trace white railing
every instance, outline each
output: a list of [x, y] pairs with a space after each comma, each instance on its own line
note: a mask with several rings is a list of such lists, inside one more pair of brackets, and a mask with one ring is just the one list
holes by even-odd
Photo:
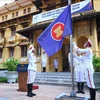
[[8, 41], [14, 41], [15, 40], [15, 36], [10, 36], [8, 39]]
[[2, 62], [2, 58], [0, 58], [0, 62]]
[[4, 38], [1, 38], [0, 36], [0, 43], [3, 42], [4, 42]]
[[22, 57], [21, 56], [20, 61], [24, 62], [22, 61], [27, 61], [27, 57]]

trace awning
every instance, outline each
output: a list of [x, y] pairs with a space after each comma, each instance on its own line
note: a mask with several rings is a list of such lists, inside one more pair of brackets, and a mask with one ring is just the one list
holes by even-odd
[[81, 13], [74, 15], [73, 15], [72, 19], [73, 17], [73, 21], [77, 21], [86, 19], [95, 18], [99, 16], [100, 16], [100, 11], [97, 12], [93, 11], [89, 11], [87, 12]]
[[53, 20], [48, 20], [50, 21], [47, 21], [39, 23], [34, 24], [29, 27], [25, 28], [21, 30], [16, 31], [16, 33], [18, 33], [28, 38], [29, 38], [29, 36], [32, 32], [31, 31], [36, 29], [43, 28], [47, 27]]
[[[15, 32], [18, 33], [24, 36], [29, 38], [29, 36], [31, 32], [29, 31], [35, 30], [40, 28], [44, 28], [48, 26], [54, 19], [52, 20], [47, 21], [34, 24], [29, 27], [23, 29]], [[100, 12], [94, 12], [96, 11], [92, 12], [94, 11], [90, 12], [86, 13], [86, 12], [73, 15], [72, 18], [73, 22], [77, 21], [82, 20], [93, 18], [100, 16]]]
[[21, 46], [26, 45], [30, 44], [28, 43], [30, 42], [21, 42], [19, 45]]

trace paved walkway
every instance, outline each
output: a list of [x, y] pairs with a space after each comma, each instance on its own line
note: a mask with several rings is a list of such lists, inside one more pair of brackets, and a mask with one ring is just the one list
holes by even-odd
[[[18, 87], [18, 83], [11, 84], [7, 83], [0, 83], [0, 100], [55, 100], [55, 97], [63, 93], [67, 93], [65, 94], [69, 95], [71, 91], [71, 87], [70, 85], [68, 86], [61, 86], [47, 85], [39, 85], [39, 89], [32, 91], [37, 94], [35, 97], [28, 97], [26, 96], [26, 92], [21, 92], [17, 91]], [[87, 96], [89, 97], [89, 94], [87, 89], [85, 87], [85, 91], [86, 93], [84, 95], [80, 94], [76, 95], [78, 96], [82, 96], [80, 97]], [[100, 92], [97, 92], [97, 94], [96, 98], [98, 98], [95, 100], [100, 100]], [[6, 98], [8, 99], [5, 99]]]

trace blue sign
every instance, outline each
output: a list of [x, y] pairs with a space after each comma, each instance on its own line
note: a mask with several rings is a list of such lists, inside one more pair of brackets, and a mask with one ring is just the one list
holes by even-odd
[[17, 72], [27, 72], [28, 64], [18, 64], [16, 71], [17, 69]]
[[[64, 10], [66, 7], [66, 6], [59, 8], [45, 12], [35, 15], [33, 17], [32, 23], [35, 24], [36, 23], [45, 21], [54, 19], [58, 17]], [[93, 8], [92, 1], [90, 0], [86, 0], [84, 1], [72, 4], [71, 5], [71, 14], [75, 14], [87, 11], [93, 10]]]

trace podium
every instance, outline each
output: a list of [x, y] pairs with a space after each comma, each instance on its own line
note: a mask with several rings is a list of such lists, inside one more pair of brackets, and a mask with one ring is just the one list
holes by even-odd
[[27, 72], [28, 64], [18, 64], [17, 68], [18, 76], [18, 83], [19, 87], [18, 91], [26, 92], [27, 90]]
[[[18, 76], [18, 83], [19, 87], [18, 91], [25, 92], [27, 92], [27, 72], [28, 64], [18, 64], [17, 68]], [[33, 88], [34, 90], [39, 88], [39, 86], [35, 85], [33, 85]]]

